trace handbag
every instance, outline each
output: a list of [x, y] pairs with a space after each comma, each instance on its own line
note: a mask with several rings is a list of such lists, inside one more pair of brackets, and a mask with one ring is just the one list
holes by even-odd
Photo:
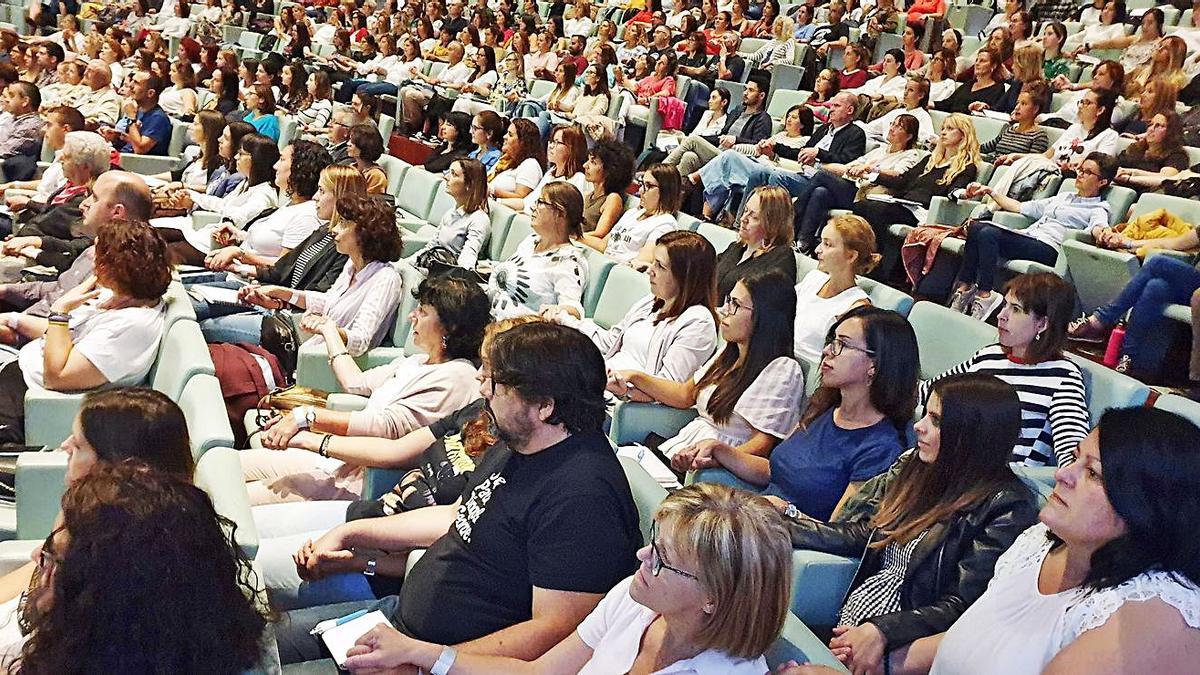
[[282, 369], [290, 378], [294, 376], [298, 357], [298, 350], [301, 340], [295, 323], [289, 313], [277, 311], [263, 318], [260, 335], [260, 345], [277, 358]]
[[457, 264], [457, 255], [443, 245], [434, 245], [417, 257], [416, 266], [425, 269], [429, 278], [438, 277], [455, 278], [474, 283], [487, 283], [487, 277], [476, 270], [464, 268]]

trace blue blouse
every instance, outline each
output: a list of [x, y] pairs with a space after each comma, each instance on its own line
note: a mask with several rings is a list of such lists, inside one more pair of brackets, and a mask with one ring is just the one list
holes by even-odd
[[266, 136], [277, 142], [278, 142], [280, 135], [279, 121], [277, 116], [273, 114], [264, 114], [254, 119], [254, 112], [248, 112], [242, 120], [254, 126], [257, 132]]
[[491, 148], [482, 154], [479, 147], [468, 154], [468, 158], [479, 160], [484, 167], [486, 173], [490, 173], [498, 162], [502, 153], [498, 148]]

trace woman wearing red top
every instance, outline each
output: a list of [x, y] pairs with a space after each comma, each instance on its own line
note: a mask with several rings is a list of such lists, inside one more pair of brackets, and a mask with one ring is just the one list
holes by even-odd
[[914, 0], [913, 4], [909, 9], [907, 15], [907, 22], [909, 26], [923, 25], [927, 16], [944, 17], [947, 7], [945, 0]]
[[652, 73], [638, 82], [635, 89], [637, 103], [641, 105], [649, 105], [650, 99], [658, 97], [669, 97], [675, 95], [677, 61], [674, 53], [664, 53], [657, 59]]
[[868, 80], [868, 73], [863, 66], [869, 61], [865, 48], [858, 44], [853, 44], [845, 49], [844, 67], [839, 74], [840, 90], [853, 89], [862, 86]]

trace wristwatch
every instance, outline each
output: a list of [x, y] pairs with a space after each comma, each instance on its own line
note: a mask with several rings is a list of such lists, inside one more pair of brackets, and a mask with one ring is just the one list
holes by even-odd
[[316, 410], [311, 406], [298, 406], [292, 410], [292, 415], [294, 423], [302, 430], [307, 430], [316, 422]]
[[783, 512], [784, 516], [790, 519], [796, 520], [800, 519], [801, 515], [802, 515], [798, 508], [792, 503], [787, 503]]
[[374, 557], [367, 560], [366, 567], [363, 572], [364, 576], [371, 577], [375, 576], [376, 572], [377, 561]]

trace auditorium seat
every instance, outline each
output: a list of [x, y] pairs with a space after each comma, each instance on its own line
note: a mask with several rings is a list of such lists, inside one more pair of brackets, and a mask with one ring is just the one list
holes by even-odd
[[914, 304], [908, 317], [916, 335], [920, 354], [920, 378], [927, 379], [936, 376], [966, 360], [982, 347], [997, 342], [998, 334], [994, 327], [935, 303], [923, 301]]

